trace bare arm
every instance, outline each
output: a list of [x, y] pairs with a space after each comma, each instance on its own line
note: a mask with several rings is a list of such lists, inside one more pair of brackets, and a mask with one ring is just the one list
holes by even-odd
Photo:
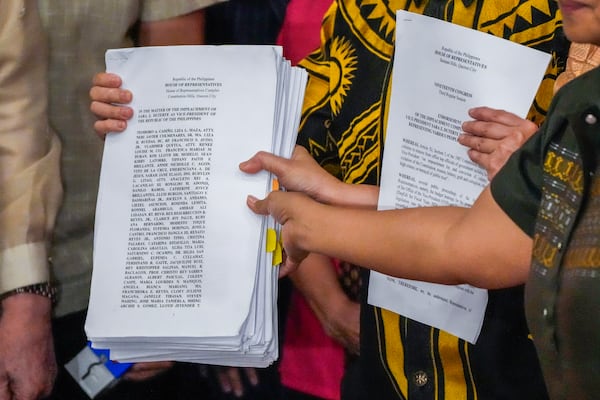
[[300, 268], [289, 275], [295, 287], [304, 297], [323, 327], [326, 333], [353, 354], [358, 354], [359, 350], [360, 312], [359, 304], [349, 299], [342, 289], [330, 258], [316, 254], [310, 254], [302, 263]]
[[319, 203], [300, 193], [273, 192], [263, 201], [249, 197], [248, 206], [257, 213], [273, 215], [283, 226], [282, 237], [287, 256], [286, 269], [294, 269], [310, 251], [345, 260], [386, 274], [406, 278], [448, 284], [468, 283], [478, 287], [489, 288], [509, 287], [526, 282], [532, 245], [531, 239], [498, 207], [487, 187], [471, 209], [456, 207], [438, 207], [380, 211], [329, 206]]
[[265, 152], [260, 152], [248, 160], [240, 164], [240, 169], [247, 173], [255, 173], [262, 170], [267, 170], [273, 173], [278, 177], [280, 184], [288, 190], [303, 192], [320, 202], [326, 204], [356, 207], [370, 209], [376, 209], [380, 189], [376, 186], [370, 185], [355, 185], [342, 182], [323, 169], [313, 158], [306, 149], [297, 145], [290, 160]]

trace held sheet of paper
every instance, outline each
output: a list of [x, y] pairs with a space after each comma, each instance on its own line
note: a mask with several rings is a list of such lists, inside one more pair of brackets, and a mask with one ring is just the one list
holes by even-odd
[[[271, 253], [265, 251], [265, 228], [275, 225], [265, 217], [254, 215], [244, 203], [248, 194], [263, 198], [270, 189], [270, 176], [265, 172], [249, 176], [239, 171], [238, 164], [262, 149], [289, 157], [294, 143], [306, 77], [305, 72], [288, 64], [281, 56], [281, 48], [274, 46], [176, 46], [171, 47], [108, 50], [106, 56], [107, 70], [122, 75], [124, 87], [133, 90], [134, 99], [131, 105], [135, 113], [125, 132], [107, 136], [103, 160], [97, 209], [94, 250], [94, 268], [86, 330], [95, 347], [110, 348], [112, 358], [123, 361], [166, 360], [192, 361], [228, 365], [265, 366], [277, 358], [276, 319], [277, 268], [273, 268]], [[266, 357], [261, 346], [268, 347]]]
[[[469, 118], [467, 109], [478, 106], [486, 106], [507, 110], [521, 116], [526, 116], [550, 59], [549, 55], [494, 36], [432, 18], [398, 10], [392, 88], [382, 170], [381, 184], [378, 209], [386, 209], [438, 205], [453, 205], [470, 206], [488, 182], [485, 171], [469, 160], [464, 147], [458, 144], [457, 137], [461, 132], [461, 123]], [[370, 279], [368, 302], [431, 326], [444, 330], [474, 344], [480, 332], [487, 303], [487, 291], [467, 285], [440, 285], [395, 278], [372, 271]]]

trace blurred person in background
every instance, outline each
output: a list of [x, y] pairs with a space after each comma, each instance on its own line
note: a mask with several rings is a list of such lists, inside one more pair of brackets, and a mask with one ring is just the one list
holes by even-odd
[[48, 261], [48, 251], [53, 225], [60, 205], [62, 190], [59, 172], [60, 146], [58, 138], [49, 128], [47, 117], [47, 44], [38, 13], [36, 0], [6, 0], [1, 3], [0, 18], [0, 399], [34, 400], [49, 395], [57, 372], [51, 329], [51, 315], [53, 292]]
[[[89, 110], [89, 83], [96, 72], [104, 70], [104, 54], [107, 49], [134, 46], [193, 44], [204, 44], [205, 30], [205, 8], [220, 0], [119, 1], [115, 0], [39, 0], [39, 9], [44, 28], [49, 40], [49, 122], [62, 141], [61, 175], [64, 188], [64, 199], [57, 219], [50, 253], [53, 277], [58, 289], [58, 297], [54, 312], [53, 331], [59, 372], [52, 399], [87, 399], [87, 397], [63, 367], [86, 345], [86, 337], [83, 329], [90, 288], [95, 207], [103, 144], [90, 136], [95, 118]], [[109, 392], [105, 398], [149, 399], [188, 399], [195, 391], [203, 392], [198, 382], [191, 383], [185, 377], [188, 366], [184, 364], [160, 363], [141, 363], [133, 366], [123, 381]]]

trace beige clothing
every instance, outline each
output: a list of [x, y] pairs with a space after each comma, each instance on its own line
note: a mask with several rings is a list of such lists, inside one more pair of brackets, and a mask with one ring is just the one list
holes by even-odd
[[35, 0], [2, 0], [0, 16], [0, 294], [16, 288], [49, 280], [47, 246], [60, 201], [62, 191], [59, 174], [60, 145], [57, 137], [49, 130], [47, 118], [47, 45], [41, 26]]
[[582, 74], [587, 72], [600, 65], [600, 47], [590, 44], [586, 44], [572, 43], [569, 50], [569, 54], [565, 71], [559, 75], [555, 83], [555, 92], [568, 82]]
[[50, 124], [63, 141], [62, 172], [65, 196], [57, 221], [51, 253], [54, 267], [53, 272], [59, 287], [59, 299], [54, 313], [59, 316], [87, 308], [92, 266], [92, 256], [94, 216], [103, 143], [93, 132], [94, 117], [89, 110], [89, 91], [93, 75], [105, 69], [104, 54], [106, 49], [131, 46], [132, 42], [127, 37], [127, 32], [139, 18], [146, 20], [165, 19], [185, 14], [222, 0], [39, 0], [40, 11], [50, 42]]

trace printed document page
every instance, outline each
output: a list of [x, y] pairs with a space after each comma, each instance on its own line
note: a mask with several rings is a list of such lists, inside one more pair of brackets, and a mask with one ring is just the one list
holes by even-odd
[[263, 198], [271, 188], [271, 177], [265, 172], [250, 176], [239, 171], [238, 164], [261, 150], [289, 156], [292, 148], [280, 143], [294, 143], [295, 136], [306, 78], [305, 71], [290, 66], [277, 46], [175, 46], [109, 50], [106, 55], [107, 70], [121, 75], [125, 88], [132, 90], [134, 115], [125, 133], [108, 135], [105, 145], [97, 207], [94, 248], [94, 267], [86, 332], [96, 347], [108, 347], [115, 358], [124, 361], [160, 360], [211, 361], [225, 365], [268, 365], [276, 356], [276, 285], [277, 273], [273, 253], [266, 251], [266, 228], [276, 229], [272, 220], [252, 213], [245, 204], [248, 193]]
[[[439, 205], [453, 205], [470, 206], [488, 183], [485, 171], [469, 160], [466, 148], [457, 142], [462, 122], [469, 120], [468, 109], [479, 106], [486, 106], [506, 110], [521, 116], [526, 116], [550, 59], [549, 55], [491, 35], [432, 18], [403, 11], [397, 11], [396, 39], [391, 96], [382, 170], [381, 184], [378, 209], [387, 209]], [[448, 286], [400, 279], [372, 272], [369, 287], [369, 303], [446, 331], [474, 344], [480, 331], [487, 302], [487, 291], [466, 285]]]

